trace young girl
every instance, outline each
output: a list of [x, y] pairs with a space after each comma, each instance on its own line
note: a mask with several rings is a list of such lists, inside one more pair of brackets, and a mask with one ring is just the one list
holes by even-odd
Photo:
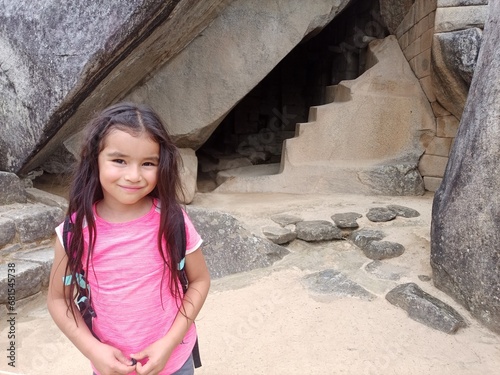
[[[193, 322], [201, 308], [208, 293], [210, 278], [200, 247], [202, 240], [177, 200], [180, 187], [177, 150], [158, 116], [146, 106], [122, 103], [107, 108], [88, 125], [79, 163], [70, 192], [68, 213], [71, 219], [71, 229], [66, 251], [63, 245], [63, 223], [58, 227], [54, 261], [51, 273], [47, 301], [49, 311], [59, 328], [91, 362], [95, 375], [117, 374], [193, 374], [192, 350], [197, 336]], [[83, 271], [90, 287], [89, 305], [94, 313], [90, 332], [73, 300], [78, 274]], [[180, 260], [178, 235], [184, 217], [186, 237], [186, 257]], [[184, 294], [179, 280], [179, 270], [184, 264], [189, 286]]]

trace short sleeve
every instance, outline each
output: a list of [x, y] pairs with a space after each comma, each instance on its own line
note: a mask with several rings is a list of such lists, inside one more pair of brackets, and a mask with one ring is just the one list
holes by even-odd
[[186, 234], [186, 254], [190, 254], [196, 250], [200, 247], [203, 241], [201, 237], [195, 228], [191, 220], [185, 211], [183, 210], [185, 224]]
[[57, 237], [59, 240], [61, 244], [63, 244], [63, 240], [62, 238], [64, 222], [63, 222], [55, 228], [55, 230]]

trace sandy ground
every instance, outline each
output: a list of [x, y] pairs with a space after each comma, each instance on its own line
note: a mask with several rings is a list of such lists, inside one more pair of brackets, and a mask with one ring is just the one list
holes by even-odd
[[[394, 204], [404, 205], [418, 210], [422, 216], [411, 219], [398, 218], [389, 223], [371, 223], [364, 217], [358, 220], [361, 227], [382, 229], [387, 235], [386, 240], [402, 243], [407, 251], [401, 256], [383, 262], [402, 274], [398, 282], [371, 277], [362, 269], [371, 261], [347, 241], [312, 244], [294, 240], [288, 247], [291, 253], [273, 266], [214, 280], [207, 301], [198, 318], [198, 326], [203, 367], [195, 371], [197, 375], [294, 374], [500, 374], [500, 337], [483, 327], [465, 310], [448, 296], [433, 287], [432, 281], [421, 281], [419, 275], [431, 276], [429, 261], [429, 236], [432, 194], [421, 197], [376, 197], [339, 195], [331, 196], [300, 196], [284, 194], [210, 194], [198, 194], [193, 204], [230, 212], [255, 234], [260, 235], [262, 226], [275, 224], [270, 219], [271, 214], [284, 213], [299, 215], [304, 219], [330, 219], [331, 214], [352, 211], [364, 214], [372, 207]], [[16, 319], [16, 368], [8, 367], [6, 355], [7, 328], [2, 324], [1, 338], [3, 353], [0, 360], [0, 374], [50, 375], [57, 374], [90, 375], [89, 363], [56, 328], [45, 307], [44, 294], [40, 294], [27, 301], [20, 302]], [[383, 296], [395, 285], [414, 281], [424, 290], [454, 307], [468, 321], [468, 327], [450, 335], [427, 327], [410, 319], [404, 311], [387, 302]], [[302, 284], [303, 276], [328, 268], [338, 269], [378, 297], [374, 301], [315, 294]], [[7, 315], [2, 310], [1, 321], [6, 322]]]

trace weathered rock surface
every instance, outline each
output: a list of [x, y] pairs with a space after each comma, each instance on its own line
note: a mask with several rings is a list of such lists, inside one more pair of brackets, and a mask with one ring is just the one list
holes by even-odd
[[343, 229], [355, 229], [359, 227], [359, 224], [357, 223], [357, 219], [362, 217], [362, 215], [358, 213], [352, 212], [347, 212], [345, 213], [340, 213], [332, 215], [331, 217], [337, 227]]
[[268, 266], [290, 252], [285, 248], [275, 244], [261, 237], [257, 237], [245, 229], [234, 217], [229, 214], [192, 206], [188, 206], [187, 209], [190, 217], [201, 236], [204, 240], [203, 246], [203, 250], [212, 278], [219, 278], [231, 274]]
[[399, 25], [403, 20], [408, 11], [415, 2], [415, 0], [380, 0], [380, 11], [383, 19], [387, 27], [391, 34], [396, 34], [396, 30]]
[[459, 328], [466, 327], [466, 323], [462, 316], [453, 308], [436, 298], [425, 292], [417, 285], [413, 283], [409, 283], [400, 285], [387, 293], [386, 298], [390, 303], [399, 307], [406, 311], [411, 318], [432, 328], [437, 329], [446, 333], [451, 334], [455, 333]]
[[231, 2], [224, 10], [203, 32], [202, 37], [195, 39], [167, 64], [160, 69], [147, 81], [130, 92], [128, 98], [134, 101], [148, 102], [170, 126], [180, 146], [196, 149], [205, 142], [229, 111], [254, 87], [298, 44], [310, 33], [318, 30], [325, 26], [348, 4], [350, 0], [322, 0], [311, 2], [293, 0], [282, 3], [271, 2], [266, 0], [237, 0]]
[[322, 271], [305, 276], [302, 281], [305, 286], [313, 292], [339, 298], [346, 297], [353, 297], [369, 301], [373, 300], [377, 297], [358, 284], [351, 280], [341, 272], [331, 269], [327, 269]]
[[[209, 137], [227, 113], [297, 45], [307, 36], [326, 26], [351, 0], [323, 0], [308, 4], [295, 0], [278, 5], [264, 0], [189, 0], [177, 1], [137, 0], [133, 2], [112, 2], [81, 4], [86, 13], [77, 20], [67, 16], [74, 13], [63, 8], [51, 7], [40, 23], [40, 34], [59, 46], [56, 51], [48, 50], [46, 55], [58, 57], [63, 52], [65, 65], [54, 64], [54, 72], [68, 82], [62, 90], [58, 81], [35, 85], [31, 91], [41, 91], [46, 86], [57, 92], [50, 106], [46, 105], [35, 112], [45, 116], [37, 121], [34, 139], [26, 144], [23, 151], [10, 155], [19, 162], [11, 166], [9, 170], [25, 172], [38, 166], [64, 169], [55, 159], [47, 160], [51, 154], [64, 155], [63, 146], [71, 151], [78, 142], [81, 125], [97, 108], [101, 108], [120, 98], [150, 104], [166, 123], [178, 146], [197, 150]], [[58, 12], [64, 12], [67, 26], [63, 28], [70, 38], [79, 33], [83, 24], [89, 24], [80, 51], [66, 46], [66, 39], [48, 32], [44, 20], [60, 18]], [[26, 6], [25, 13], [38, 13], [37, 9]], [[101, 27], [98, 32], [90, 32], [96, 25]], [[87, 73], [86, 66], [91, 66], [93, 71]], [[41, 7], [52, 0], [43, 0]], [[10, 23], [13, 16], [5, 16]], [[4, 168], [0, 157], [0, 170]], [[47, 61], [42, 59], [40, 65], [44, 65]], [[116, 14], [109, 14], [116, 7]], [[107, 23], [100, 18], [105, 16]]]
[[81, 125], [96, 108], [101, 108], [111, 103], [180, 51], [204, 29], [224, 8], [228, 2], [223, 0], [201, 1], [197, 0], [175, 1], [143, 0], [95, 1], [66, 2], [63, 7], [59, 2], [51, 0], [24, 2], [10, 0], [2, 2], [0, 14], [0, 91], [2, 95], [3, 110], [0, 114], [0, 169], [15, 172], [26, 172], [41, 164], [48, 156], [56, 151], [69, 136], [77, 132]]
[[334, 240], [339, 240], [343, 239], [342, 231], [338, 228], [332, 223], [328, 221], [324, 220], [311, 220], [309, 221], [301, 221], [296, 224], [296, 228], [297, 238], [306, 241], [319, 241]]
[[471, 311], [471, 314], [496, 333], [500, 333], [500, 244], [500, 210], [499, 201], [500, 171], [497, 164], [500, 147], [500, 57], [500, 29], [498, 25], [500, 21], [500, 1], [490, 1], [490, 15], [484, 31], [482, 44], [464, 112], [441, 186], [437, 191], [433, 203], [431, 234], [431, 260], [434, 284], [453, 297]]
[[396, 212], [385, 207], [376, 207], [374, 208], [370, 208], [366, 216], [370, 221], [375, 222], [385, 222], [390, 221], [396, 218], [397, 214]]
[[[34, 294], [40, 291], [44, 282], [48, 277], [44, 264], [25, 261], [15, 261], [15, 268], [16, 279], [15, 284], [15, 295], [16, 301]], [[4, 304], [8, 302], [8, 280], [7, 276], [8, 272], [8, 264], [2, 263], [0, 266], [1, 277], [0, 278], [0, 304]]]
[[361, 248], [366, 257], [375, 260], [380, 260], [397, 257], [404, 253], [405, 249], [401, 244], [393, 242], [387, 241], [381, 241], [375, 240], [366, 245]]
[[373, 241], [378, 241], [384, 239], [385, 235], [382, 231], [378, 230], [364, 229], [354, 231], [351, 235], [350, 238], [354, 243], [357, 246], [362, 249], [367, 246]]
[[27, 200], [23, 184], [19, 177], [13, 173], [6, 172], [0, 171], [0, 205], [6, 205], [14, 203], [23, 203]]
[[456, 117], [459, 119], [462, 115], [467, 97], [481, 44], [482, 34], [482, 30], [478, 28], [469, 28], [471, 29], [442, 33], [438, 33], [434, 35], [434, 41], [432, 45], [432, 79], [434, 92], [439, 103]]
[[488, 14], [488, 5], [469, 5], [467, 6], [445, 7], [438, 7], [436, 10], [434, 27], [436, 33], [455, 31], [475, 27], [483, 28]]
[[292, 241], [297, 237], [297, 233], [288, 229], [281, 227], [275, 227], [267, 226], [262, 228], [262, 233], [263, 231], [264, 236], [274, 243], [279, 245], [288, 243]]
[[437, 6], [440, 7], [456, 7], [461, 6], [480, 5], [487, 5], [489, 0], [437, 0]]
[[64, 213], [62, 209], [58, 207], [52, 207], [40, 204], [31, 205], [1, 213], [1, 217], [13, 220], [19, 238], [19, 242], [24, 243], [29, 243], [51, 237], [54, 232], [54, 228], [61, 223], [64, 217]]
[[419, 212], [411, 208], [399, 205], [388, 205], [387, 208], [395, 212], [397, 216], [400, 216], [406, 218], [412, 218], [420, 216]]
[[193, 149], [180, 149], [181, 162], [180, 173], [180, 177], [182, 185], [182, 189], [183, 193], [180, 198], [183, 203], [187, 204], [191, 203], [195, 195], [197, 187], [197, 182], [198, 160], [195, 153]]
[[419, 171], [418, 163], [415, 159], [413, 162], [397, 162], [389, 161], [386, 163], [368, 168], [365, 171], [361, 171], [358, 175], [361, 182], [373, 190], [383, 194], [400, 196], [401, 195], [422, 195], [425, 191], [423, 180]]

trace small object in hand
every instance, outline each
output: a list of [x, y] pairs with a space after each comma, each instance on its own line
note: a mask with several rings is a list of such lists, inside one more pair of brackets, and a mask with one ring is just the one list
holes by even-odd
[[131, 358], [132, 364], [132, 366], [135, 366], [137, 364], [137, 360], [133, 358]]

